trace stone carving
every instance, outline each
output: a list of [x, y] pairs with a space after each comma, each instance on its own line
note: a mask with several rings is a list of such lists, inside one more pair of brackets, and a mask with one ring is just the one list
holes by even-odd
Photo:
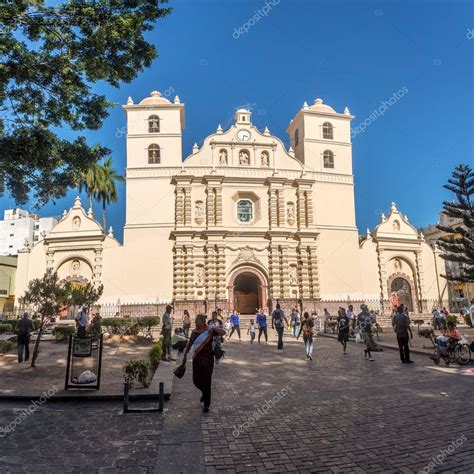
[[80, 261], [76, 259], [77, 260], [73, 260], [71, 264], [71, 270], [72, 274], [77, 274], [80, 272], [81, 266]]
[[293, 225], [295, 223], [296, 217], [295, 208], [295, 204], [292, 202], [288, 202], [287, 205], [287, 220], [289, 225]]
[[80, 217], [76, 216], [72, 221], [72, 226], [75, 230], [79, 229], [81, 225], [81, 221]]
[[200, 287], [204, 286], [204, 280], [205, 276], [204, 267], [199, 265], [197, 266], [196, 267], [196, 286]]
[[219, 165], [224, 165], [224, 166], [228, 164], [228, 157], [227, 150], [223, 149], [221, 149], [219, 153]]
[[396, 219], [393, 223], [393, 230], [397, 232], [400, 231], [400, 222], [397, 220]]
[[270, 161], [269, 154], [267, 151], [263, 151], [261, 154], [261, 166], [264, 167], [269, 167], [270, 165]]
[[245, 247], [240, 249], [239, 248], [239, 253], [235, 261], [234, 260], [234, 264], [241, 262], [253, 262], [261, 264], [261, 263], [255, 254], [255, 250], [249, 247]]
[[297, 266], [291, 265], [289, 269], [289, 284], [292, 285], [297, 285], [298, 281], [297, 272], [297, 268], [295, 267]]
[[246, 150], [241, 150], [239, 153], [239, 164], [242, 165], [249, 165], [250, 163], [250, 156], [248, 151]]
[[398, 271], [400, 271], [402, 267], [402, 265], [400, 259], [395, 259], [394, 264], [395, 269]]
[[195, 221], [199, 223], [203, 221], [205, 217], [204, 202], [202, 201], [196, 201], [195, 206]]

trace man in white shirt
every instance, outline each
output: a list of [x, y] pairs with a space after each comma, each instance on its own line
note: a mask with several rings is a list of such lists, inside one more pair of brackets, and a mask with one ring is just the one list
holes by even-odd
[[89, 318], [87, 305], [84, 305], [80, 311], [77, 314], [75, 318], [77, 329], [77, 336], [81, 337], [85, 337], [86, 335], [86, 330], [88, 323]]

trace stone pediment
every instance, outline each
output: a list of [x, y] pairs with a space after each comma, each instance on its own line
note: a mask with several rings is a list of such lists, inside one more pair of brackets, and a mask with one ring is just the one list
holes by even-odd
[[386, 216], [382, 214], [380, 223], [375, 228], [371, 234], [371, 236], [379, 241], [384, 239], [391, 240], [395, 239], [398, 240], [414, 240], [418, 241], [421, 239], [416, 228], [408, 222], [408, 218], [399, 211], [393, 202], [389, 214]]
[[101, 226], [93, 217], [92, 212], [86, 213], [81, 203], [80, 197], [77, 197], [72, 208], [67, 212], [65, 211], [62, 218], [51, 230], [45, 241], [49, 243], [60, 240], [80, 240], [103, 239], [105, 235]]
[[300, 161], [294, 157], [291, 150], [287, 151], [283, 143], [278, 137], [271, 135], [267, 128], [262, 132], [255, 127], [250, 120], [251, 114], [248, 110], [240, 109], [236, 112], [236, 123], [225, 131], [219, 126], [214, 134], [208, 136], [200, 149], [196, 144], [193, 148], [193, 153], [183, 161], [183, 167], [196, 167], [203, 166], [216, 168], [225, 175], [225, 168], [260, 169], [267, 169], [272, 173], [274, 169], [303, 171], [304, 167]]

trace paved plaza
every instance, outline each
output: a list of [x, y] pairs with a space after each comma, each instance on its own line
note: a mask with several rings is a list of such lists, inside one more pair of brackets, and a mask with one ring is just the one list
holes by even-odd
[[[167, 403], [165, 414], [121, 414], [119, 404], [102, 402], [86, 403], [47, 403], [0, 440], [0, 472], [154, 472], [158, 473], [271, 472], [474, 472], [474, 399], [474, 381], [473, 366], [447, 368], [434, 366], [426, 356], [414, 354], [415, 365], [400, 364], [397, 351], [389, 350], [374, 354], [375, 362], [364, 360], [362, 346], [350, 343], [345, 357], [335, 339], [316, 337], [314, 361], [306, 362], [302, 340], [297, 342], [286, 336], [284, 351], [277, 351], [273, 341], [268, 345], [250, 345], [248, 341], [226, 343], [227, 356], [214, 370], [213, 399], [210, 414], [202, 414], [198, 393], [191, 383], [191, 365], [182, 380], [175, 379], [171, 401]], [[26, 404], [4, 403], [0, 407], [0, 427], [9, 424]]]

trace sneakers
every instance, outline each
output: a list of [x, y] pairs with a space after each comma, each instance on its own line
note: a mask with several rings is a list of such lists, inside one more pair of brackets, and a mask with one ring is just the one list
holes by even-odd
[[370, 361], [374, 361], [376, 360], [371, 357], [369, 357], [368, 360]]
[[209, 412], [209, 406], [205, 405], [204, 404], [203, 411], [205, 413]]
[[312, 362], [312, 356], [310, 355], [308, 355], [309, 358]]

